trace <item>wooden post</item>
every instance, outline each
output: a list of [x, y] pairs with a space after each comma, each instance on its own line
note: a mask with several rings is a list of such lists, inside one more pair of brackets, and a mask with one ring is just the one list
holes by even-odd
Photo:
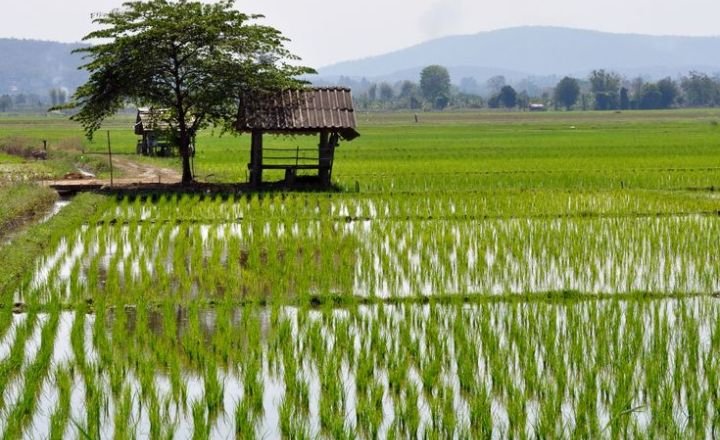
[[340, 138], [338, 133], [333, 133], [330, 137], [328, 147], [328, 185], [330, 185], [332, 178], [332, 171], [334, 163], [334, 158], [335, 150], [339, 144], [339, 140]]
[[251, 136], [251, 151], [250, 174], [250, 184], [253, 186], [259, 186], [262, 182], [262, 159], [263, 155], [262, 148], [262, 130], [253, 130]]
[[330, 185], [330, 175], [331, 153], [331, 149], [329, 143], [329, 132], [325, 130], [320, 132], [320, 137], [318, 161], [319, 170], [318, 175], [321, 185]]
[[110, 135], [110, 131], [108, 129], [107, 133], [107, 137], [108, 153], [109, 157], [110, 175], [110, 186], [112, 187], [114, 183], [113, 174], [112, 154], [111, 149]]

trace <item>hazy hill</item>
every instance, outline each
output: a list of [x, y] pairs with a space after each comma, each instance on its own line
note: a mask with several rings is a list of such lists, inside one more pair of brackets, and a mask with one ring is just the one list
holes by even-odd
[[[425, 65], [440, 64], [449, 68], [456, 82], [461, 74], [482, 78], [509, 71], [510, 77], [523, 76], [587, 75], [591, 70], [601, 68], [610, 69], [631, 76], [645, 74], [653, 77], [684, 74], [691, 70], [698, 70], [710, 73], [720, 70], [720, 37], [687, 37], [620, 34], [552, 27], [520, 27], [468, 35], [445, 37], [383, 55], [339, 63], [320, 69], [320, 76], [328, 78], [342, 76], [395, 79], [399, 72], [416, 72]], [[462, 66], [462, 73], [454, 73], [459, 70], [457, 66]]]
[[76, 68], [82, 64], [81, 55], [70, 53], [75, 49], [82, 46], [78, 44], [69, 44], [44, 41], [9, 39], [0, 39], [0, 94], [9, 93], [33, 93], [43, 96], [48, 94], [49, 89], [57, 87], [65, 87], [71, 92], [87, 79], [87, 73]]
[[[536, 77], [536, 83], [555, 83], [558, 77], [568, 74], [584, 78], [593, 69], [602, 68], [614, 70], [630, 77], [643, 75], [655, 78], [685, 74], [692, 69], [715, 74], [720, 68], [720, 37], [664, 37], [628, 34], [619, 34], [551, 27], [521, 27], [468, 35], [445, 37], [383, 55], [339, 63], [319, 69], [320, 77], [311, 78], [318, 83], [333, 83], [339, 76], [395, 81], [403, 79], [418, 80], [420, 69], [430, 64], [442, 64], [449, 68], [453, 81], [457, 83], [463, 77], [473, 77], [481, 82], [494, 75], [504, 75], [510, 82], [529, 77]], [[76, 69], [82, 63], [81, 56], [70, 52], [82, 45], [30, 40], [0, 39], [0, 94], [34, 93], [46, 97], [50, 88], [65, 87], [71, 92], [87, 79], [87, 73]]]

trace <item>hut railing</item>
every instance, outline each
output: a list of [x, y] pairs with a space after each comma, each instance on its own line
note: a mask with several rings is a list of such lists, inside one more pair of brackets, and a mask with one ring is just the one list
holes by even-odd
[[277, 161], [282, 163], [284, 165], [293, 165], [297, 166], [308, 163], [317, 163], [318, 159], [318, 152], [317, 148], [265, 148], [265, 153], [271, 153], [263, 155], [263, 162], [268, 161]]

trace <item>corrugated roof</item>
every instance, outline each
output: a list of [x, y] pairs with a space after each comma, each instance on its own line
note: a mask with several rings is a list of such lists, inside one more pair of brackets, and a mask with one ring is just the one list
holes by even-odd
[[356, 130], [356, 122], [350, 88], [309, 88], [296, 90], [286, 90], [271, 94], [264, 98], [245, 103], [239, 108], [236, 128], [240, 131], [247, 132], [259, 129], [266, 132], [288, 134], [317, 132], [323, 130], [337, 131], [345, 140], [352, 140], [360, 135]]

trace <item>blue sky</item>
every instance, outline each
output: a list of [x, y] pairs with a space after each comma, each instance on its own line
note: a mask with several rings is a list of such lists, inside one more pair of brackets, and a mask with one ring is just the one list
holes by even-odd
[[[509, 0], [497, 1], [475, 0], [240, 0], [235, 4], [245, 12], [262, 13], [268, 17], [263, 21], [278, 28], [292, 40], [290, 48], [304, 59], [305, 64], [320, 67], [340, 61], [365, 57], [403, 48], [436, 37], [454, 34], [464, 34], [522, 25], [551, 25], [619, 32], [678, 35], [719, 35], [720, 27], [717, 23], [720, 12], [720, 0], [605, 0], [601, 1], [573, 0]], [[6, 4], [0, 18], [0, 37], [10, 37], [65, 41], [77, 41], [91, 29], [90, 16], [93, 12], [105, 12], [122, 4], [122, 0], [23, 0]]]

